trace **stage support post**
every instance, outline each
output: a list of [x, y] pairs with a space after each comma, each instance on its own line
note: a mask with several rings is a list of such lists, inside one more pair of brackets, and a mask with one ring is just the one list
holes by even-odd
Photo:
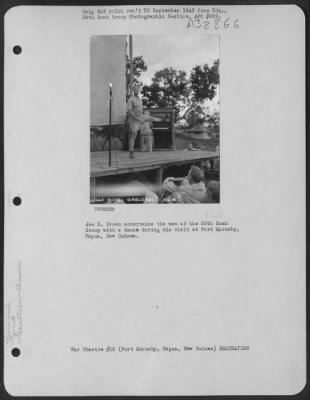
[[133, 78], [133, 40], [132, 35], [129, 35], [129, 49], [130, 73], [130, 81], [129, 96], [133, 95], [132, 94]]
[[159, 196], [161, 195], [163, 179], [163, 168], [161, 167], [155, 171], [155, 184], [156, 192]]
[[112, 130], [112, 83], [109, 83], [110, 94], [109, 109], [109, 167], [111, 167], [111, 148]]

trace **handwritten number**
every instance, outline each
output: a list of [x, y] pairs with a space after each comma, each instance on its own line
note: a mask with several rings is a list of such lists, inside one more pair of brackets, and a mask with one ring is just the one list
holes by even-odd
[[[201, 19], [197, 18], [188, 17], [187, 28], [191, 28], [198, 29], [202, 27], [206, 30], [209, 28], [210, 23], [209, 21], [203, 22], [201, 22]], [[226, 18], [223, 25], [225, 29], [227, 29], [231, 27], [230, 22], [230, 17]], [[215, 30], [219, 30], [221, 21], [220, 19], [215, 19], [214, 22], [214, 28]], [[237, 18], [234, 22], [233, 27], [235, 29], [239, 29], [239, 21]]]
[[202, 24], [200, 23], [200, 19], [197, 19], [193, 20], [190, 16], [188, 19], [187, 28], [192, 28], [190, 27], [197, 29], [201, 28]]
[[198, 25], [197, 24], [196, 28], [200, 28], [202, 26], [200, 22], [200, 19], [197, 19], [196, 22]]

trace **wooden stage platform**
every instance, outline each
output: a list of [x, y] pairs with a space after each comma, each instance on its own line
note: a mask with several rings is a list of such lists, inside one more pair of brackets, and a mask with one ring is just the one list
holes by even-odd
[[112, 151], [111, 166], [109, 168], [109, 156], [108, 151], [98, 152], [91, 152], [91, 164], [90, 177], [94, 180], [101, 177], [151, 170], [160, 170], [172, 166], [177, 166], [195, 163], [200, 163], [209, 159], [212, 170], [214, 160], [219, 158], [219, 153], [207, 151], [188, 151], [178, 150], [172, 151], [167, 150], [159, 151], [157, 150], [152, 152], [135, 152], [135, 158], [130, 160], [128, 151]]

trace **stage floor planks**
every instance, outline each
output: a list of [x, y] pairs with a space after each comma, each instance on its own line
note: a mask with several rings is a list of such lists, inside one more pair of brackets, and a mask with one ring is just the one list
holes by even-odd
[[130, 159], [128, 151], [112, 151], [111, 163], [111, 167], [109, 167], [109, 155], [108, 151], [96, 152], [91, 152], [91, 169], [90, 174], [91, 178], [123, 174], [127, 173], [150, 170], [168, 167], [169, 166], [187, 164], [207, 160], [211, 160], [219, 158], [219, 153], [207, 151], [185, 151], [181, 150], [169, 151], [164, 151], [142, 152], [136, 151], [134, 159]]

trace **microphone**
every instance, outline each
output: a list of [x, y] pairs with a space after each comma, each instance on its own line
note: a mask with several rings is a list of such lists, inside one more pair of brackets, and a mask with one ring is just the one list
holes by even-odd
[[112, 87], [112, 83], [109, 83], [108, 85], [111, 89]]

